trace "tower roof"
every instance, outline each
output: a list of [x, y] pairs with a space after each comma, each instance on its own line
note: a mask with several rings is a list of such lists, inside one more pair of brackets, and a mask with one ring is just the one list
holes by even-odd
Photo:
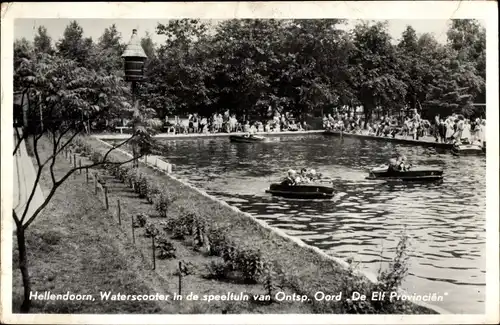
[[126, 48], [122, 56], [123, 57], [138, 57], [147, 58], [147, 57], [141, 45], [140, 40], [137, 34], [137, 30], [133, 29], [132, 35], [130, 40], [126, 47]]

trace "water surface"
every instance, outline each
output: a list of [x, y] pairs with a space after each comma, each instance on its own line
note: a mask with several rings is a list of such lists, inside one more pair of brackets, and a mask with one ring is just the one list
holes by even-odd
[[[410, 236], [410, 273], [403, 287], [411, 293], [423, 294], [436, 292], [444, 295], [444, 301], [436, 304], [454, 313], [484, 313], [485, 269], [485, 157], [455, 157], [445, 150], [351, 138], [326, 137], [322, 135], [298, 135], [294, 136], [271, 137], [268, 143], [230, 143], [228, 138], [176, 140], [163, 140], [164, 154], [175, 166], [176, 175], [235, 206], [335, 256], [343, 258], [353, 257], [365, 270], [376, 273], [383, 261], [390, 260], [403, 230]], [[334, 199], [326, 201], [306, 201], [276, 198], [264, 193], [270, 183], [279, 180], [289, 168], [299, 168], [304, 166], [311, 167], [331, 178], [336, 192]], [[387, 184], [383, 182], [365, 180], [367, 168], [385, 163], [394, 154], [405, 154], [414, 165], [441, 167], [446, 173], [442, 184]]]

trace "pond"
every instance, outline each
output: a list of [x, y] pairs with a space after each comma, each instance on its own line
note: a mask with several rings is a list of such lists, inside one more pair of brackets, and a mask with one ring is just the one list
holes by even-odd
[[[396, 246], [404, 231], [410, 238], [410, 259], [409, 274], [402, 287], [410, 293], [425, 294], [434, 292], [444, 295], [444, 300], [435, 304], [454, 313], [485, 313], [485, 243], [486, 157], [456, 157], [445, 150], [386, 142], [349, 138], [326, 137], [322, 135], [271, 136], [270, 142], [250, 144], [230, 142], [228, 138], [176, 140], [162, 140], [164, 155], [175, 167], [175, 175], [286, 232], [333, 255], [344, 259], [354, 258], [364, 270], [374, 273], [394, 256]], [[281, 179], [289, 168], [299, 168], [304, 166], [313, 168], [324, 175], [332, 178], [336, 194], [334, 199], [326, 201], [305, 201], [276, 198], [264, 193], [271, 183]], [[390, 184], [365, 179], [369, 167], [380, 165], [396, 154], [404, 154], [414, 165], [442, 167], [446, 179], [440, 184]]]

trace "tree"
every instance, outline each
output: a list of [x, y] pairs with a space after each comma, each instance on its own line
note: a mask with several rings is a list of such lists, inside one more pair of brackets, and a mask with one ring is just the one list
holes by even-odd
[[[283, 88], [289, 99], [287, 109], [293, 111], [298, 116], [304, 117], [315, 110], [351, 103], [353, 98], [352, 90], [348, 84], [348, 54], [351, 47], [351, 43], [345, 32], [338, 28], [344, 21], [336, 19], [312, 20], [293, 20], [288, 23], [285, 29], [284, 58], [289, 63], [281, 70], [285, 72], [280, 80], [287, 80]], [[286, 85], [289, 80], [291, 85]]]
[[141, 45], [148, 58], [148, 60], [151, 60], [155, 58], [156, 57], [155, 48], [156, 46], [151, 37], [151, 34], [148, 32], [146, 32], [146, 36], [141, 39]]
[[[23, 141], [30, 141], [36, 162], [36, 178], [27, 202], [21, 215], [17, 215], [13, 209], [13, 216], [16, 228], [19, 258], [19, 268], [21, 272], [24, 288], [24, 299], [20, 312], [27, 313], [31, 309], [30, 296], [31, 287], [25, 239], [27, 230], [35, 219], [51, 200], [54, 194], [67, 178], [80, 169], [95, 167], [104, 164], [114, 164], [118, 165], [134, 161], [138, 156], [126, 161], [110, 161], [109, 156], [112, 151], [131, 142], [136, 141], [135, 137], [144, 138], [144, 133], [134, 134], [128, 139], [105, 152], [101, 160], [87, 165], [70, 169], [65, 175], [58, 179], [53, 171], [56, 161], [65, 148], [71, 145], [76, 136], [81, 134], [88, 122], [92, 122], [112, 114], [117, 110], [130, 109], [131, 105], [127, 101], [128, 88], [123, 86], [119, 77], [107, 75], [99, 71], [90, 70], [67, 58], [49, 55], [45, 53], [40, 53], [28, 57], [16, 58], [19, 62], [14, 74], [14, 79], [18, 89], [27, 94], [30, 101], [28, 107], [29, 125], [21, 130], [16, 128], [16, 143], [13, 155], [15, 155]], [[51, 183], [48, 195], [36, 209], [32, 215], [27, 214], [34, 202], [32, 200], [44, 170], [49, 170], [51, 177]], [[40, 151], [40, 142], [43, 137], [50, 143], [49, 150]], [[139, 151], [141, 155], [147, 154], [149, 146], [146, 145], [144, 150]]]
[[79, 25], [77, 21], [72, 21], [66, 28], [64, 32], [63, 37], [57, 44], [56, 46], [60, 55], [67, 59], [76, 60], [80, 65], [85, 65], [88, 61], [93, 46], [93, 42], [91, 38], [83, 38], [83, 28]]
[[365, 115], [365, 124], [371, 119], [373, 110], [378, 107], [380, 107], [387, 112], [388, 107], [393, 108], [401, 107], [407, 92], [406, 87], [400, 76], [400, 69], [397, 58], [395, 49], [391, 43], [391, 38], [387, 30], [387, 23], [378, 22], [372, 25], [365, 23], [357, 25], [353, 31], [353, 48], [350, 53], [349, 59], [350, 67], [350, 83], [355, 90], [357, 99], [362, 103]]
[[406, 30], [402, 33], [402, 38], [397, 46], [399, 65], [401, 68], [401, 78], [407, 87], [407, 92], [405, 98], [405, 103], [411, 108], [416, 109], [425, 100], [428, 90], [427, 84], [424, 80], [428, 71], [424, 57], [429, 53], [423, 53], [421, 47], [419, 47], [419, 40], [413, 27], [407, 26]]
[[[22, 39], [15, 39], [13, 49], [14, 47], [14, 55], [13, 59], [14, 63], [14, 70], [16, 70], [23, 61], [24, 59], [28, 59], [34, 55], [33, 47], [32, 43], [27, 40], [27, 39], [23, 37]], [[14, 84], [14, 90], [18, 90], [15, 83]]]
[[484, 85], [484, 80], [478, 75], [473, 63], [460, 61], [457, 52], [447, 46], [442, 49], [443, 59], [433, 66], [435, 72], [433, 81], [429, 83], [430, 91], [427, 97], [426, 104], [433, 108], [434, 111], [443, 115], [448, 115], [454, 112], [463, 114], [469, 116], [474, 114], [472, 103], [474, 98], [474, 94], [477, 94]]
[[[486, 30], [477, 20], [471, 19], [453, 19], [447, 34], [448, 44], [457, 54], [457, 58], [462, 62], [471, 63], [474, 67], [478, 76], [484, 80], [484, 84], [485, 86], [486, 74]], [[486, 100], [486, 90], [484, 86], [475, 93], [473, 93], [473, 100], [484, 104]]]
[[38, 29], [38, 34], [35, 36], [34, 41], [34, 47], [36, 52], [46, 53], [49, 54], [53, 54], [54, 50], [52, 46], [52, 41], [51, 37], [47, 35], [47, 29], [43, 26], [39, 26]]
[[125, 49], [126, 45], [121, 43], [121, 36], [114, 24], [107, 28], [106, 28], [100, 37], [96, 45], [91, 47], [89, 51], [89, 56], [86, 65], [92, 69], [97, 70], [101, 70], [105, 73], [123, 76], [123, 60], [121, 57]]
[[[146, 82], [139, 84], [139, 97], [146, 106], [153, 108], [157, 111], [160, 118], [173, 114], [185, 114], [189, 112], [205, 112], [210, 100], [205, 80], [210, 77], [210, 68], [211, 62], [208, 57], [204, 57], [202, 47], [197, 48], [198, 44], [205, 41], [206, 26], [198, 20], [192, 19], [183, 19], [179, 20], [170, 20], [167, 25], [159, 23], [156, 29], [157, 34], [167, 36], [165, 43], [159, 46], [154, 57], [147, 66]], [[143, 45], [149, 46], [146, 41]]]
[[280, 75], [280, 68], [283, 63], [280, 59], [282, 55], [279, 51], [282, 24], [280, 20], [234, 20], [226, 21], [218, 26], [217, 33], [213, 39], [213, 55], [216, 59], [213, 69], [215, 73], [211, 84], [212, 92], [215, 96], [217, 104], [214, 110], [220, 110], [231, 107], [231, 111], [244, 120], [267, 117], [269, 106], [276, 109], [284, 103], [283, 99], [278, 93], [277, 79]]

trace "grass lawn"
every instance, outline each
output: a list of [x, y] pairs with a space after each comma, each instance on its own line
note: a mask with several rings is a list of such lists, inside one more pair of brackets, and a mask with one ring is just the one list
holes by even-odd
[[[55, 294], [64, 294], [68, 291], [74, 294], [92, 294], [96, 301], [33, 301], [31, 313], [138, 313], [142, 314], [157, 313], [312, 313], [312, 304], [298, 302], [264, 303], [252, 300], [246, 301], [102, 301], [99, 292], [104, 291], [126, 294], [170, 294], [179, 293], [177, 266], [180, 260], [192, 270], [191, 274], [182, 278], [182, 296], [192, 292], [199, 296], [242, 292], [251, 296], [266, 293], [261, 284], [246, 284], [233, 279], [218, 281], [206, 278], [206, 264], [217, 258], [195, 252], [186, 241], [174, 241], [177, 258], [168, 260], [156, 260], [156, 269], [152, 270], [151, 238], [146, 238], [143, 228], [135, 228], [135, 245], [132, 240], [131, 217], [138, 213], [154, 213], [152, 205], [141, 199], [127, 186], [108, 175], [102, 170], [97, 171], [107, 179], [110, 207], [107, 211], [103, 202], [103, 192], [95, 193], [92, 181], [87, 184], [85, 172], [70, 177], [58, 190], [49, 204], [28, 229], [26, 234], [27, 240], [28, 260], [33, 292], [50, 291]], [[22, 299], [22, 280], [17, 265], [17, 248], [15, 235], [13, 237], [13, 313], [18, 312]], [[60, 178], [72, 166], [62, 155], [55, 165], [56, 179]], [[51, 183], [48, 168], [42, 175], [41, 183], [44, 194], [48, 193]], [[118, 225], [117, 212], [117, 201], [119, 197], [121, 204], [122, 225]], [[40, 149], [42, 157], [48, 155], [48, 146]], [[90, 162], [82, 157], [82, 164]], [[47, 145], [47, 140], [43, 140], [41, 145]]]

